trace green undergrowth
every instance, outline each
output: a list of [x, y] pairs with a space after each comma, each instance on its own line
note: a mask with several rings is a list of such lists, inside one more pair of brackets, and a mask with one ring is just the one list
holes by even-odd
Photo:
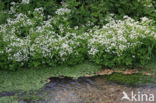
[[14, 96], [10, 96], [6, 97], [1, 97], [0, 99], [0, 103], [18, 103], [18, 102], [15, 98]]
[[27, 91], [25, 95], [18, 95], [10, 96], [0, 97], [0, 103], [34, 103], [35, 102], [36, 103], [36, 101], [44, 100], [42, 99], [46, 97], [45, 96], [48, 94], [44, 93], [40, 94], [42, 95], [37, 95], [37, 92], [39, 91], [33, 91], [35, 92], [31, 93]]
[[0, 71], [0, 92], [5, 91], [16, 91], [20, 90], [24, 91], [35, 90], [39, 90], [37, 89], [41, 88], [47, 83], [46, 80], [51, 77], [57, 77], [64, 76], [76, 78], [83, 76], [87, 74], [89, 74], [93, 75], [100, 70], [101, 67], [87, 62], [85, 63], [74, 66], [68, 67], [70, 66], [61, 66], [50, 68], [45, 67], [41, 67], [38, 69], [20, 69], [14, 72], [15, 71]]
[[155, 59], [154, 59], [147, 65], [145, 67], [144, 71], [148, 72], [149, 71], [153, 73], [155, 77], [156, 75], [156, 56]]

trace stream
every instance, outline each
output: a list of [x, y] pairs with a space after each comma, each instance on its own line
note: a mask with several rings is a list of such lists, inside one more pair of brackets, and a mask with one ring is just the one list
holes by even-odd
[[[154, 86], [150, 86], [134, 87], [112, 83], [107, 81], [101, 76], [97, 76], [97, 77], [84, 78], [80, 78], [76, 80], [69, 78], [51, 78], [51, 82], [47, 84], [43, 90], [46, 95], [40, 100], [34, 102], [32, 101], [26, 101], [22, 100], [18, 103], [156, 103], [156, 98], [152, 98], [152, 96], [156, 96], [156, 87]], [[122, 101], [121, 99], [123, 96], [123, 92], [127, 93], [127, 94], [131, 100], [123, 99]], [[135, 97], [133, 98], [131, 98], [132, 94], [132, 92]], [[154, 101], [152, 100], [155, 99]]]

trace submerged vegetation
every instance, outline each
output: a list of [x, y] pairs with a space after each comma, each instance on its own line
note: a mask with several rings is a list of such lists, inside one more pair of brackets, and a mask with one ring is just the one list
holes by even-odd
[[115, 73], [109, 76], [105, 76], [103, 77], [110, 81], [120, 84], [122, 84], [130, 86], [147, 86], [145, 85], [149, 86], [151, 83], [151, 86], [155, 86], [156, 82], [156, 77], [144, 76], [146, 75], [138, 74], [134, 74], [128, 75], [117, 73]]
[[88, 74], [93, 75], [100, 70], [101, 67], [96, 65], [94, 65], [90, 63], [84, 63], [82, 64], [76, 65], [71, 67], [67, 66], [49, 67], [45, 67], [43, 66], [37, 69], [29, 68], [31, 69], [23, 69], [15, 71], [2, 71], [1, 69], [0, 76], [0, 92], [18, 91], [24, 91], [37, 90], [41, 88], [47, 83], [49, 83], [46, 80], [51, 77], [60, 77], [62, 76], [67, 77], [71, 77], [76, 78], [84, 76]]

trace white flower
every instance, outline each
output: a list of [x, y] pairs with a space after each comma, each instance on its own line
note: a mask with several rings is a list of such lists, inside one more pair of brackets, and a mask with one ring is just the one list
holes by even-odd
[[9, 3], [12, 5], [13, 5], [17, 4], [14, 2]]
[[132, 55], [133, 58], [135, 58], [135, 55]]
[[67, 48], [65, 49], [69, 48], [68, 44], [63, 43], [62, 46], [63, 49]]
[[91, 37], [88, 41], [88, 48], [90, 49], [88, 53], [91, 55], [96, 55], [96, 54], [98, 51], [99, 50], [94, 48], [97, 46], [98, 48], [99, 46], [104, 48], [104, 52], [105, 51], [109, 53], [114, 50], [116, 50], [112, 53], [116, 53], [119, 57], [121, 55], [123, 51], [127, 50], [128, 48], [138, 46], [136, 45], [143, 43], [139, 41], [139, 38], [145, 38], [149, 36], [155, 37], [155, 33], [151, 32], [154, 31], [154, 27], [152, 31], [149, 25], [141, 25], [145, 22], [150, 21], [147, 17], [141, 19], [144, 19], [140, 22], [136, 21], [135, 23], [135, 20], [127, 16], [124, 16], [125, 20], [121, 21], [122, 20], [112, 20], [110, 21], [100, 29], [99, 28], [95, 28], [95, 30], [90, 30], [89, 32], [91, 36]]
[[22, 2], [20, 3], [25, 4], [29, 4], [30, 0], [22, 0]]
[[150, 20], [146, 17], [143, 17], [140, 19], [144, 22]]
[[87, 52], [91, 55], [95, 55], [99, 50], [96, 48], [92, 48]]
[[3, 54], [4, 52], [5, 51], [0, 51], [0, 54]]
[[55, 13], [58, 15], [63, 15], [67, 13], [67, 14], [71, 12], [71, 10], [67, 8], [61, 8], [57, 9]]
[[38, 12], [39, 11], [43, 12], [44, 9], [41, 7], [40, 8], [36, 8], [33, 10]]
[[78, 28], [78, 26], [75, 26], [74, 29], [77, 30]]

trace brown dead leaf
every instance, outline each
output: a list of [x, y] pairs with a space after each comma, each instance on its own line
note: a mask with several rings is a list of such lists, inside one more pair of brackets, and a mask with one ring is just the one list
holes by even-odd
[[143, 75], [148, 76], [152, 76], [152, 74], [150, 73], [144, 72]]
[[139, 72], [135, 69], [131, 69], [133, 70], [126, 69], [128, 70], [121, 72], [124, 74], [135, 74]]
[[102, 70], [96, 74], [100, 75], [109, 75], [113, 73], [113, 71], [109, 69], [104, 69], [106, 70]]
[[65, 77], [62, 76], [58, 78], [62, 79]]
[[92, 76], [88, 74], [86, 75], [84, 76], [86, 77], [92, 77]]
[[49, 79], [47, 79], [46, 82], [49, 83], [52, 81]]
[[118, 70], [113, 71], [117, 73], [122, 73], [124, 71]]
[[[96, 74], [99, 75], [110, 75], [115, 72], [118, 73], [126, 74], [130, 75], [131, 74], [135, 74], [139, 73], [139, 71], [135, 69], [131, 69], [121, 70], [114, 70], [108, 69], [104, 69], [102, 70]], [[153, 74], [145, 72], [144, 71], [143, 75], [150, 76]], [[85, 77], [92, 77], [90, 75], [86, 75]]]

